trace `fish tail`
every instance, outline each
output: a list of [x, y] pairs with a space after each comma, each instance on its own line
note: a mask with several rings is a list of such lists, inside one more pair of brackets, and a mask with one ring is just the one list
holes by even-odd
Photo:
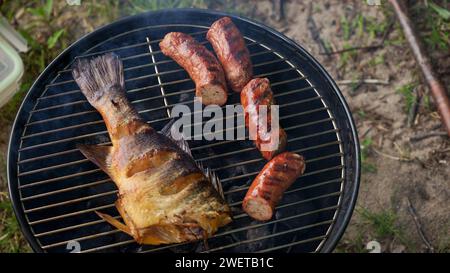
[[120, 93], [124, 94], [125, 89], [123, 67], [122, 63], [118, 56], [112, 53], [109, 53], [90, 60], [82, 59], [77, 59], [73, 68], [72, 73], [73, 77], [79, 86], [82, 92], [86, 97], [91, 105], [97, 106], [103, 97], [112, 95], [111, 93]]
[[83, 59], [78, 59], [75, 63], [72, 71], [73, 77], [90, 104], [98, 110], [102, 116], [104, 120], [113, 143], [122, 136], [134, 133], [138, 128], [145, 127], [149, 127], [140, 117], [126, 97], [123, 68], [122, 62], [116, 54], [108, 53], [89, 60]]

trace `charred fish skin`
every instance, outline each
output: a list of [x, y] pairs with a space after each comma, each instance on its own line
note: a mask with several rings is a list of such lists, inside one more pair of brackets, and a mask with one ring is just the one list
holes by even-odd
[[194, 161], [192, 157], [180, 148], [173, 140], [150, 127], [138, 114], [126, 97], [122, 64], [117, 55], [107, 54], [89, 60], [77, 60], [72, 73], [75, 80], [91, 105], [99, 111], [105, 121], [113, 146], [77, 145], [84, 155], [108, 174], [118, 187], [118, 199], [115, 205], [123, 219], [123, 223], [112, 217], [98, 212], [98, 215], [109, 223], [132, 236], [139, 243], [156, 245], [189, 241], [204, 238], [216, 232], [218, 228], [231, 222], [231, 213], [229, 207]]

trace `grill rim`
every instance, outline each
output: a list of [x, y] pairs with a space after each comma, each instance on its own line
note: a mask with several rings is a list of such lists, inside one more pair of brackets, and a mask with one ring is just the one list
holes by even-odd
[[[263, 29], [278, 38], [298, 52], [308, 57], [313, 66], [317, 68], [337, 97], [342, 108], [348, 123], [348, 129], [351, 133], [352, 145], [347, 143], [355, 153], [353, 166], [354, 179], [348, 180], [344, 179], [341, 191], [339, 208], [335, 212], [334, 223], [328, 228], [332, 229], [327, 233], [325, 241], [317, 248], [321, 252], [331, 252], [340, 240], [351, 218], [357, 199], [361, 173], [361, 164], [359, 140], [354, 120], [344, 96], [333, 79], [321, 64], [305, 49], [290, 38], [270, 27], [249, 18], [229, 13], [204, 9], [185, 8], [181, 9], [164, 9], [146, 12], [121, 18], [111, 23], [104, 25], [90, 33], [85, 34], [59, 54], [43, 71], [34, 82], [25, 96], [16, 115], [11, 130], [8, 145], [7, 169], [8, 189], [13, 209], [21, 230], [34, 252], [40, 253], [45, 252], [38, 240], [34, 235], [26, 215], [21, 200], [21, 193], [18, 187], [18, 149], [12, 149], [20, 146], [21, 138], [26, 128], [22, 125], [27, 123], [31, 115], [26, 115], [32, 111], [33, 105], [28, 102], [40, 96], [35, 90], [43, 84], [43, 79], [48, 78], [67, 68], [78, 57], [70, 54], [73, 49], [82, 50], [85, 40], [117, 25], [126, 24], [134, 20], [144, 20], [148, 16], [157, 16], [166, 13], [195, 13], [218, 16], [228, 16]], [[61, 67], [65, 60], [71, 60], [66, 67]], [[45, 84], [52, 84], [56, 77], [50, 82]], [[85, 50], [94, 49], [97, 45]], [[346, 173], [348, 168], [341, 169]]]

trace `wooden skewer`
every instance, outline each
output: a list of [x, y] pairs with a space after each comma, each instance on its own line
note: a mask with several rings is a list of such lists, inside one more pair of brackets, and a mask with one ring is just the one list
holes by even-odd
[[407, 9], [403, 0], [389, 0], [395, 11], [397, 17], [402, 27], [405, 36], [407, 40], [425, 79], [430, 89], [439, 113], [448, 135], [450, 136], [450, 104], [446, 89], [438, 77], [432, 66], [431, 61], [424, 49], [422, 42], [419, 40], [412, 23], [407, 14]]

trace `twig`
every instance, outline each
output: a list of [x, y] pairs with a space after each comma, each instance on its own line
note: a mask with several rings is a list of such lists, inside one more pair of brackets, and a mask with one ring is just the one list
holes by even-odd
[[378, 44], [374, 45], [364, 46], [359, 46], [348, 48], [338, 50], [329, 52], [321, 52], [318, 54], [323, 55], [334, 55], [343, 53], [351, 51], [361, 50], [365, 51], [369, 51], [377, 49], [383, 46], [383, 44]]
[[6, 233], [2, 236], [0, 237], [0, 241], [1, 241], [8, 237], [9, 235], [8, 231], [7, 233]]
[[410, 141], [415, 142], [423, 140], [427, 138], [438, 136], [446, 136], [447, 134], [446, 132], [442, 131], [434, 131], [432, 132], [431, 132], [420, 134], [410, 137]]
[[370, 127], [361, 135], [361, 139], [364, 139], [367, 135], [373, 128], [372, 126]]
[[313, 14], [312, 16], [313, 11], [312, 2], [310, 2], [308, 8], [307, 20], [307, 24], [308, 30], [309, 30], [314, 41], [321, 47], [321, 51], [324, 52], [329, 52], [329, 50], [325, 45], [324, 41], [322, 40], [320, 36], [320, 32], [313, 18]]
[[437, 124], [432, 127], [431, 126], [431, 131], [437, 130], [441, 128], [442, 126], [442, 124], [438, 123], [440, 124]]
[[[404, 150], [395, 140], [393, 143], [394, 145], [401, 157], [402, 158], [410, 159], [409, 153]], [[406, 155], [407, 154], [409, 155]]]
[[283, 0], [274, 0], [273, 3], [273, 8], [276, 22], [277, 21], [281, 21], [285, 19], [284, 4], [285, 1]]
[[371, 79], [360, 79], [358, 80], [343, 80], [337, 81], [338, 84], [343, 85], [361, 84], [366, 84], [385, 85], [389, 85], [389, 80]]
[[413, 90], [414, 95], [414, 99], [411, 106], [409, 110], [407, 122], [408, 127], [412, 127], [416, 118], [420, 103], [422, 97], [417, 90], [417, 88], [416, 86]]
[[439, 153], [443, 153], [450, 152], [450, 148], [446, 148], [446, 149], [436, 151]]
[[395, 160], [399, 161], [403, 161], [407, 162], [412, 160], [411, 159], [403, 157], [398, 157], [387, 154], [382, 152], [378, 150], [373, 147], [372, 146], [372, 150], [378, 154], [384, 157], [385, 157]]
[[450, 100], [448, 97], [446, 88], [438, 77], [432, 65], [431, 60], [426, 51], [422, 42], [417, 34], [413, 24], [408, 16], [405, 2], [401, 0], [389, 0], [389, 1], [393, 7], [404, 33], [404, 35], [409, 44], [417, 63], [421, 69], [423, 75], [431, 91], [435, 103], [442, 120], [442, 122], [446, 129], [448, 135], [450, 136]]
[[416, 226], [418, 232], [422, 240], [425, 244], [431, 253], [435, 252], [434, 251], [434, 249], [430, 242], [427, 238], [423, 230], [420, 222], [414, 207], [413, 206], [409, 198], [410, 197], [407, 198], [408, 204], [408, 209], [411, 215]]

